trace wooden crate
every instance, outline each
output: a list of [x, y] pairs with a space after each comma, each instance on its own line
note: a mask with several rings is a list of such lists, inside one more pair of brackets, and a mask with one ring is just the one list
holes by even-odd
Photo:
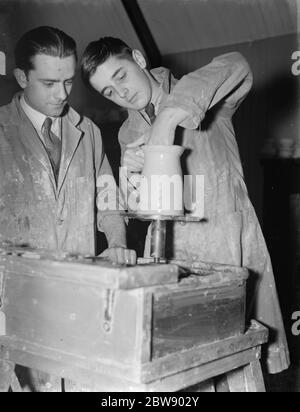
[[54, 256], [44, 251], [30, 251], [2, 248], [0, 252], [0, 308], [6, 319], [6, 334], [0, 338], [0, 345], [9, 349], [14, 362], [53, 373], [60, 373], [62, 377], [72, 379], [76, 376], [87, 383], [92, 376], [105, 376], [137, 383], [147, 383], [176, 372], [176, 365], [167, 361], [168, 357], [190, 351], [202, 346], [242, 334], [245, 328], [245, 290], [248, 273], [246, 269], [199, 264], [183, 270], [176, 264], [161, 265], [141, 264], [134, 267], [116, 266], [102, 260], [65, 256]]

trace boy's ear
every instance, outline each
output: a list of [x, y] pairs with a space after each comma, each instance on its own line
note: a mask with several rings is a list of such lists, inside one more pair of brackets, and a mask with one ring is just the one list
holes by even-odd
[[135, 49], [132, 52], [132, 56], [134, 61], [143, 69], [145, 69], [147, 68], [147, 64], [146, 60], [144, 56], [139, 50]]
[[16, 80], [21, 88], [24, 89], [27, 87], [28, 80], [26, 75], [24, 71], [18, 68], [16, 68], [13, 72], [16, 79]]

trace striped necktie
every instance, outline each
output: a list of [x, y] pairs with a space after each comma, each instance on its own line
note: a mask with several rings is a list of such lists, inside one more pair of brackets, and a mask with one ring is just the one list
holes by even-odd
[[61, 153], [62, 145], [61, 140], [51, 131], [52, 123], [52, 118], [46, 118], [43, 125], [42, 130], [42, 134], [44, 139], [44, 143], [52, 166], [56, 181], [57, 183], [59, 173], [61, 157]]

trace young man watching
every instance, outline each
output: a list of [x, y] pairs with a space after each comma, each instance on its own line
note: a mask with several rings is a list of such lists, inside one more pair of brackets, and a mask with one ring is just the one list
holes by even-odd
[[[79, 115], [68, 104], [68, 98], [71, 92], [76, 71], [77, 58], [75, 41], [63, 32], [51, 27], [39, 27], [25, 34], [19, 41], [15, 49], [16, 67], [14, 74], [23, 92], [17, 93], [10, 104], [0, 108], [0, 191], [1, 197], [0, 220], [0, 240], [39, 248], [94, 255], [96, 250], [95, 237], [97, 228], [103, 231], [107, 237], [108, 248], [102, 255], [115, 262], [132, 264], [136, 263], [136, 253], [126, 249], [126, 235], [124, 221], [116, 209], [115, 205], [108, 205], [108, 210], [95, 210], [98, 197], [102, 196], [103, 188], [97, 185], [99, 177], [106, 175], [113, 176], [103, 148], [100, 130], [92, 121]], [[116, 186], [112, 186], [113, 197], [116, 197]]]

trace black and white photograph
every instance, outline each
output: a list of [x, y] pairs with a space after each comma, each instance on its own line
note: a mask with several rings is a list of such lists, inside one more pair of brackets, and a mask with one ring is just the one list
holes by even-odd
[[300, 0], [0, 0], [0, 392], [65, 392], [96, 393], [94, 406], [133, 409], [148, 407], [201, 407], [201, 393], [248, 392], [253, 393], [300, 392]]

